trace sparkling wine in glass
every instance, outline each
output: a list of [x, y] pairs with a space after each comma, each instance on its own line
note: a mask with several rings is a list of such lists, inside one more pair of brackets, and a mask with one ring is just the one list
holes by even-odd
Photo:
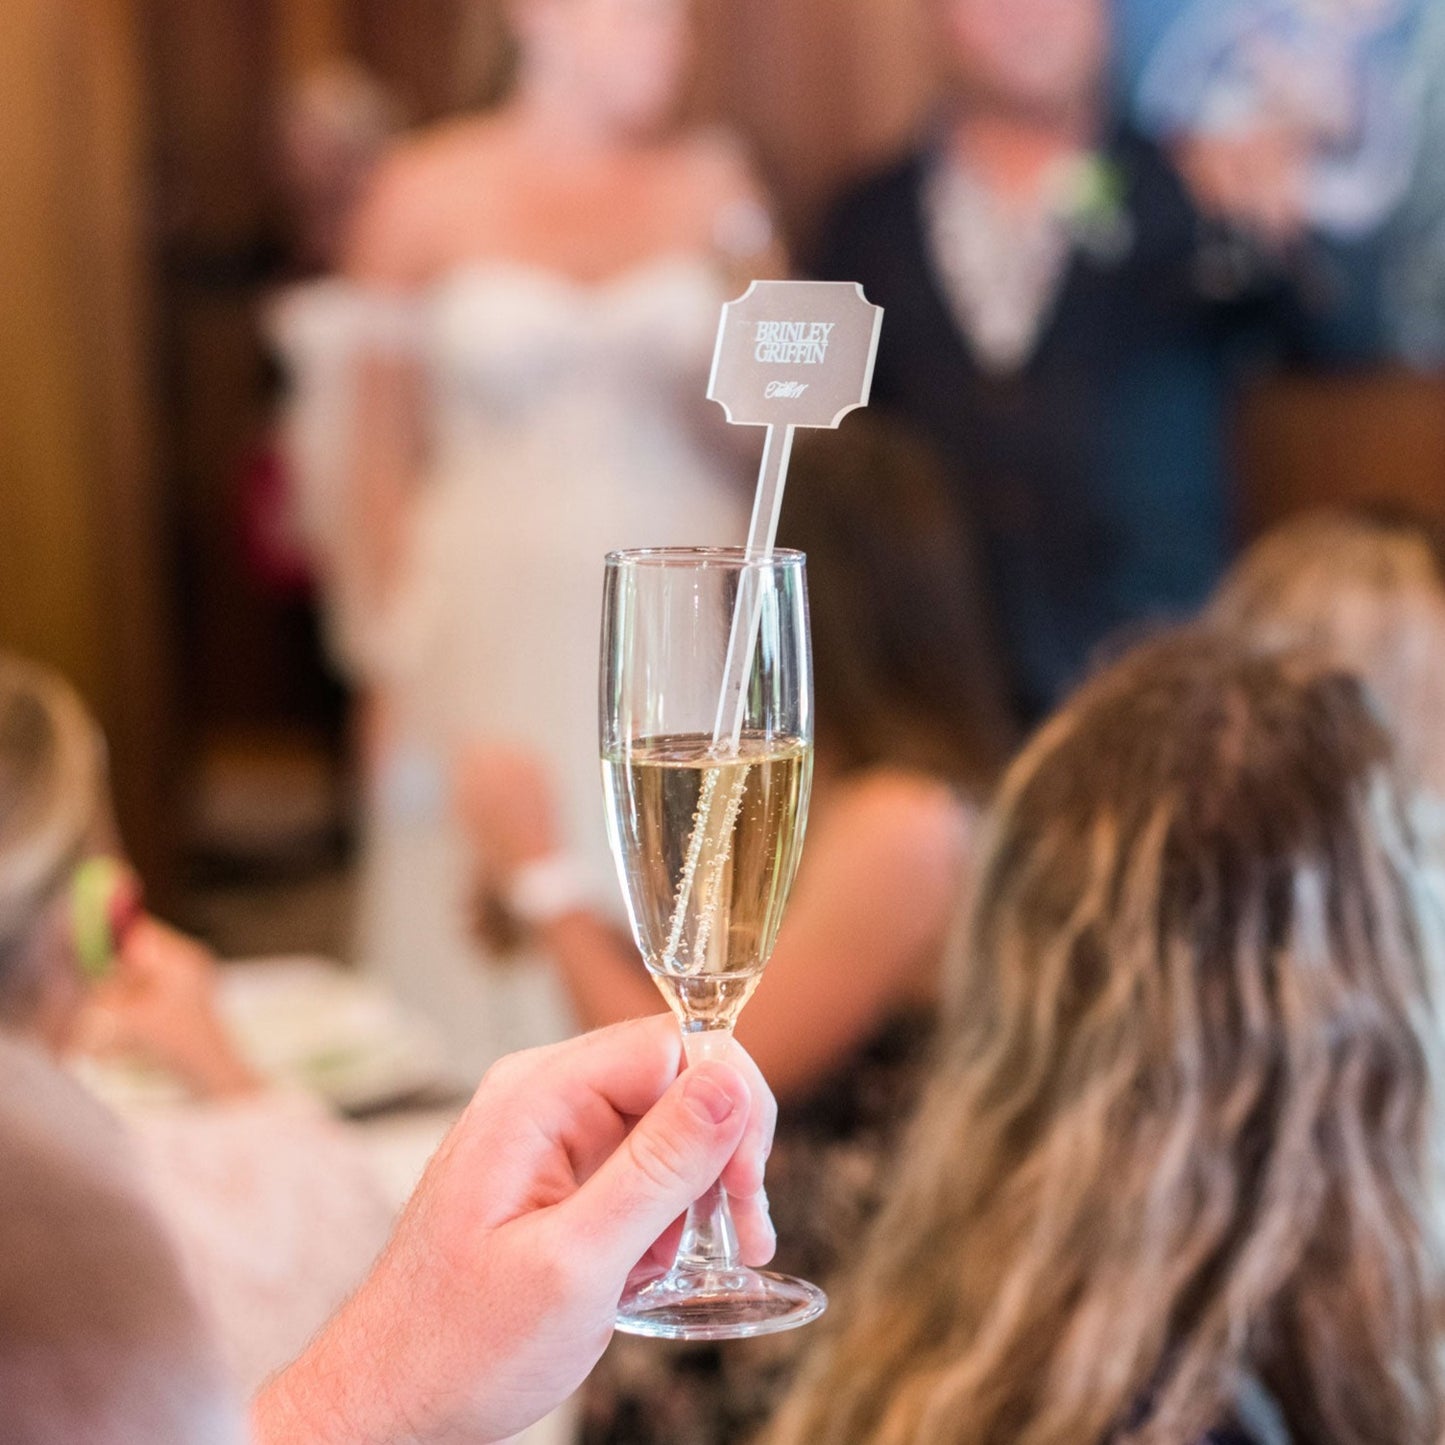
[[[636, 941], [650, 973], [681, 1025], [689, 1062], [725, 1057], [737, 1018], [759, 983], [774, 946], [801, 852], [812, 773], [812, 687], [804, 557], [792, 551], [752, 560], [741, 550], [684, 549], [614, 553], [607, 560], [601, 671], [601, 742], [609, 831]], [[690, 1210], [674, 1266], [632, 1288], [621, 1304], [617, 1326], [625, 1332], [681, 1339], [734, 1339], [796, 1327], [822, 1314], [827, 1298], [810, 1283], [741, 1266], [725, 1192], [717, 1185]]]

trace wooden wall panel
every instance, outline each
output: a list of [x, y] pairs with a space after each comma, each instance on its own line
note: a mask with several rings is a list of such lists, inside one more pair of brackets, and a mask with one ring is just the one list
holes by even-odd
[[293, 79], [302, 76], [315, 67], [345, 53], [349, 47], [346, 9], [341, 0], [271, 0], [271, 22], [280, 76]]
[[188, 710], [198, 734], [265, 716], [286, 685], [267, 657], [274, 612], [242, 575], [236, 490], [246, 450], [257, 442], [267, 412], [257, 309], [270, 272], [277, 233], [274, 124], [281, 88], [290, 73], [339, 43], [342, 9], [316, 0], [141, 0], [147, 14], [149, 95], [156, 131], [153, 161], [158, 215], [157, 278], [164, 324], [162, 390], [169, 470], [166, 482], [176, 518], [177, 553], [170, 580], [183, 613], [182, 673]]
[[161, 892], [166, 885], [171, 843], [167, 782], [174, 772], [167, 615], [147, 337], [149, 293], [142, 214], [144, 150], [134, 11], [130, 0], [8, 0], [0, 9], [0, 180], [7, 201], [0, 230], [0, 643], [59, 666], [81, 687], [98, 711], [110, 737], [117, 802], [127, 840]]
[[749, 140], [777, 194], [780, 212], [792, 232], [805, 240], [827, 199], [846, 179], [906, 144], [924, 118], [936, 84], [918, 6], [907, 0], [702, 0], [698, 14], [703, 44], [699, 94], [704, 109], [736, 126]]
[[148, 53], [149, 100], [155, 123], [153, 155], [159, 187], [164, 245], [226, 251], [238, 234], [251, 234], [263, 224], [268, 199], [266, 130], [270, 122], [274, 91], [272, 12], [263, 0], [132, 0], [144, 8]]
[[92, 696], [101, 691], [103, 670], [98, 642], [89, 629], [97, 604], [87, 485], [88, 473], [84, 396], [78, 385], [83, 369], [83, 338], [76, 325], [74, 237], [69, 235], [63, 174], [70, 157], [54, 106], [66, 57], [64, 13], [41, 0], [17, 0], [0, 9], [0, 64], [5, 70], [6, 122], [0, 126], [0, 176], [6, 195], [7, 220], [0, 228], [0, 635], [7, 645], [55, 662]]
[[384, 79], [412, 118], [426, 121], [460, 106], [472, 97], [461, 94], [472, 78], [464, 73], [465, 48], [476, 26], [463, 12], [474, 5], [492, 7], [492, 0], [349, 0], [351, 43], [356, 56]]

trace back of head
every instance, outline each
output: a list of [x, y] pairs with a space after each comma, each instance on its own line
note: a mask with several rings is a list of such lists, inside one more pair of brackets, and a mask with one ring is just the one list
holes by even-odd
[[804, 432], [796, 444], [782, 519], [780, 540], [807, 553], [820, 747], [849, 769], [890, 763], [932, 772], [974, 791], [988, 790], [1012, 747], [1014, 734], [980, 566], [964, 517], [956, 510], [937, 457], [908, 431], [883, 418], [861, 413], [849, 417], [839, 431]]
[[1202, 634], [1165, 640], [1135, 651], [1088, 686], [1040, 734], [1004, 779], [984, 868], [954, 1035], [837, 1336], [786, 1413], [781, 1439], [1010, 1445], [1184, 1445], [1229, 1422], [1264, 1387], [1298, 1443], [1438, 1442], [1442, 1421], [1433, 1324], [1436, 1266], [1426, 1185], [1432, 1042], [1425, 980], [1443, 944], [1389, 773], [1389, 747], [1357, 683], [1296, 656], [1257, 656]]
[[176, 1263], [127, 1166], [113, 1124], [82, 1091], [31, 1048], [0, 1036], [0, 1395], [3, 1439], [10, 1445], [240, 1445], [240, 1427]]
[[44, 936], [50, 907], [95, 834], [105, 814], [104, 746], [97, 728], [75, 691], [55, 673], [7, 654], [0, 654], [0, 1026], [29, 1030], [47, 1027], [45, 1015], [65, 974]]
[[1211, 609], [1214, 620], [1263, 646], [1311, 646], [1366, 681], [1394, 732], [1406, 777], [1445, 800], [1445, 737], [1439, 722], [1445, 715], [1445, 541], [1427, 523], [1401, 515], [1325, 513], [1294, 520], [1266, 535], [1245, 554], [1220, 589]]

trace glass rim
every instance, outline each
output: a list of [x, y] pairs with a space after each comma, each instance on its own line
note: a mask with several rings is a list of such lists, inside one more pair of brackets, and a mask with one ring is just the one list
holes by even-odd
[[610, 570], [631, 567], [691, 567], [699, 570], [713, 567], [732, 570], [786, 568], [802, 567], [807, 560], [804, 552], [790, 548], [778, 548], [766, 557], [749, 558], [745, 547], [661, 547], [616, 550], [606, 554], [605, 564]]

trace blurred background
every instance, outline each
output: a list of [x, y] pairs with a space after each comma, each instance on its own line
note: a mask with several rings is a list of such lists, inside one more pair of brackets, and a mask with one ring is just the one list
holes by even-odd
[[[110, 738], [122, 830], [163, 908], [231, 953], [307, 948], [342, 953], [351, 795], [347, 709], [322, 653], [307, 581], [276, 530], [268, 441], [279, 386], [259, 317], [272, 290], [321, 268], [299, 194], [309, 117], [339, 108], [382, 134], [485, 104], [506, 70], [504, 25], [485, 0], [5, 0], [0, 24], [0, 474], [0, 645], [57, 664], [97, 707]], [[698, 0], [700, 62], [688, 108], [700, 119], [725, 121], [747, 140], [794, 256], [808, 256], [828, 200], [845, 181], [899, 151], [929, 115], [937, 84], [924, 26], [909, 0]], [[1248, 388], [1232, 427], [1246, 532], [1321, 501], [1396, 501], [1445, 515], [1445, 387], [1428, 325], [1401, 325], [1375, 361], [1334, 374], [1273, 374]], [[1120, 106], [1151, 124], [1150, 67], [1193, 7], [1185, 0], [1118, 0], [1115, 86]], [[1407, 230], [1427, 263], [1440, 234], [1430, 201], [1444, 141], [1393, 158], [1409, 169], [1408, 184], [1368, 239], [1366, 263]], [[1418, 115], [1440, 124], [1439, 86], [1424, 7], [1410, 14], [1396, 77]]]

